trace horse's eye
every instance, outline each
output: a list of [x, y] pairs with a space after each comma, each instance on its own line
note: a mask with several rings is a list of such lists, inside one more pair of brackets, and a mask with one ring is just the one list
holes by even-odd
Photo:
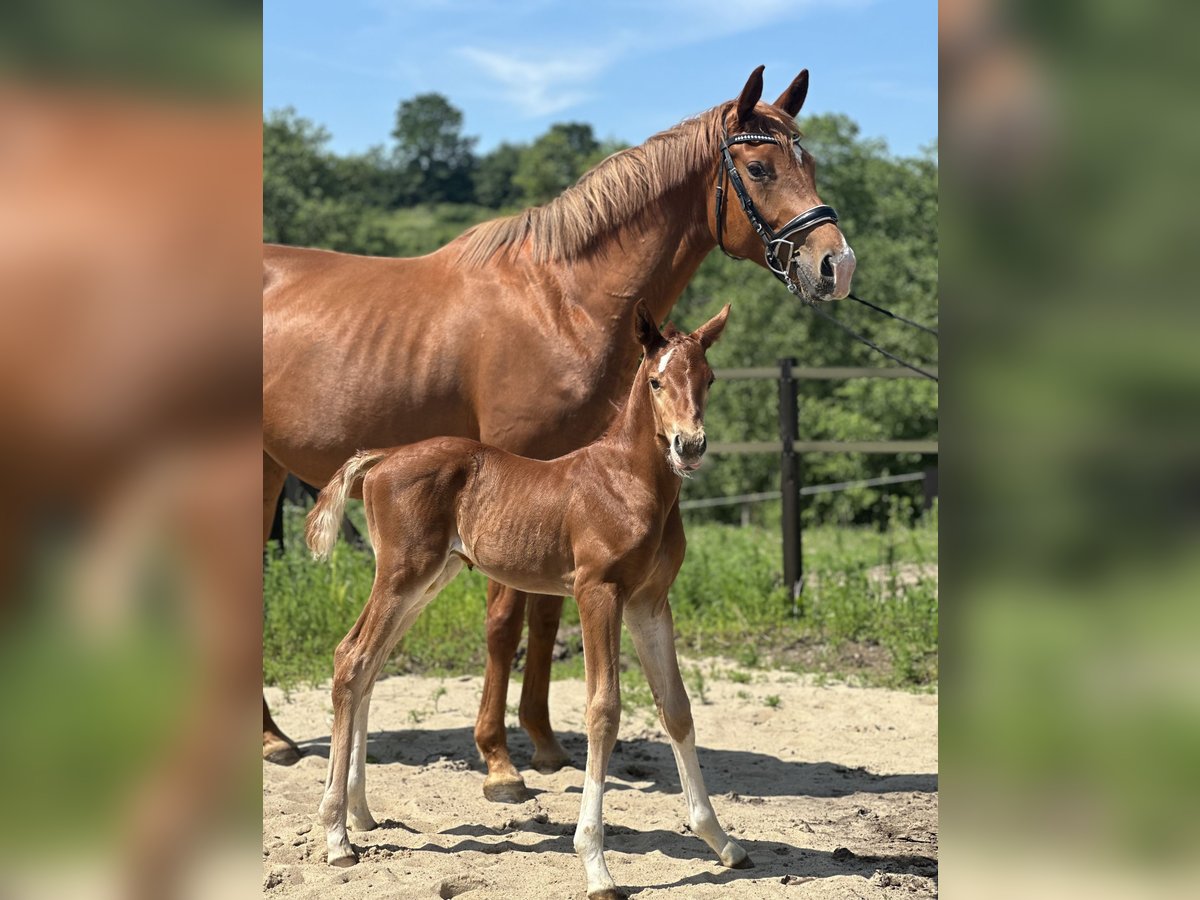
[[661, 383], [657, 379], [651, 378], [649, 383], [653, 391], [658, 391], [661, 387]]
[[765, 166], [761, 163], [756, 161], [752, 161], [747, 165], [747, 170], [750, 175], [755, 178], [761, 178], [766, 176], [767, 170]]
[[710, 376], [708, 380], [708, 386], [710, 389], [715, 382], [715, 376]]

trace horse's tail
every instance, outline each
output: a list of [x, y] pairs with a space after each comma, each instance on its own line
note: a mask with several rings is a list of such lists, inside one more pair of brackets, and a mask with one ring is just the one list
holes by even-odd
[[352, 490], [362, 479], [366, 472], [387, 456], [387, 450], [359, 451], [341, 467], [320, 493], [316, 503], [307, 516], [306, 542], [314, 558], [320, 560], [327, 559], [331, 553], [339, 532], [347, 499]]

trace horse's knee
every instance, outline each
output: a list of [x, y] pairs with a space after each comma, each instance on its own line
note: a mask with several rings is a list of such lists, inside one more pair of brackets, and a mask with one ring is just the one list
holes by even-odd
[[524, 597], [510, 592], [506, 592], [496, 596], [488, 606], [486, 620], [486, 633], [489, 650], [495, 648], [514, 654], [519, 641], [524, 617]]

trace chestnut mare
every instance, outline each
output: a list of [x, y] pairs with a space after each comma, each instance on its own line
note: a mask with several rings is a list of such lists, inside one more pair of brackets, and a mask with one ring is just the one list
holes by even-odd
[[[600, 434], [627, 389], [636, 353], [625, 332], [636, 298], [644, 298], [656, 321], [663, 321], [720, 233], [725, 250], [765, 265], [764, 244], [736, 202], [724, 202], [718, 230], [714, 193], [728, 178], [722, 163], [722, 140], [758, 133], [770, 141], [732, 143], [727, 149], [762, 220], [775, 227], [821, 202], [815, 189], [813, 159], [791, 142], [809, 83], [804, 70], [773, 104], [761, 103], [762, 71], [757, 68], [738, 97], [609, 158], [548, 205], [475, 227], [433, 254], [413, 259], [370, 258], [322, 251], [269, 246], [264, 251], [263, 425], [264, 435], [263, 533], [268, 535], [275, 506], [288, 471], [319, 487], [358, 449], [405, 444], [439, 435], [475, 438], [528, 457], [548, 459], [581, 447]], [[475, 739], [489, 772], [483, 793], [492, 800], [524, 800], [526, 788], [507, 751], [504, 718], [509, 673], [519, 640], [528, 592], [491, 582], [488, 589], [487, 667]], [[563, 598], [540, 596], [529, 607], [529, 640], [519, 719], [534, 743], [533, 768], [551, 772], [569, 761], [551, 730], [547, 705], [550, 661]], [[845, 297], [849, 290], [855, 259], [837, 226], [825, 220], [795, 237], [788, 269], [808, 301]], [[264, 759], [293, 763], [299, 752], [271, 720], [264, 701]]]
[[338, 535], [347, 497], [361, 485], [370, 537], [378, 558], [373, 588], [361, 615], [336, 651], [332, 692], [334, 714], [327, 781], [318, 816], [327, 831], [328, 864], [342, 867], [358, 862], [346, 832], [347, 811], [356, 830], [376, 827], [364, 794], [369, 702], [377, 673], [422, 610], [466, 563], [512, 589], [553, 597], [566, 593], [577, 598], [582, 632], [587, 693], [587, 766], [574, 846], [583, 863], [590, 899], [621, 897], [604, 863], [602, 801], [606, 768], [617, 735], [620, 715], [619, 662], [622, 618], [628, 626], [676, 758], [692, 828], [728, 867], [748, 864], [747, 854], [719, 826], [699, 771], [691, 712], [677, 663], [668, 591], [683, 561], [685, 542], [678, 502], [682, 475], [699, 466], [706, 445], [703, 416], [713, 377], [704, 353], [725, 329], [729, 305], [692, 334], [660, 333], [647, 306], [638, 302], [632, 322], [622, 321], [620, 330], [636, 336], [644, 355], [623, 408], [601, 439], [552, 461], [531, 460], [466, 438], [436, 438], [394, 449], [358, 452], [334, 475], [308, 516], [307, 541], [317, 559], [328, 556]]

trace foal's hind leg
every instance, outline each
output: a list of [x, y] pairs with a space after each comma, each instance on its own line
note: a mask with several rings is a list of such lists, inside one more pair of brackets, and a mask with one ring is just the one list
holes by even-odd
[[718, 822], [702, 777], [695, 747], [695, 735], [689, 700], [680, 675], [674, 644], [673, 622], [669, 605], [651, 599], [629, 604], [625, 610], [625, 621], [635, 644], [643, 669], [652, 690], [663, 726], [669, 734], [687, 804], [690, 828], [717, 854], [722, 864], [729, 867], [741, 868], [753, 865], [744, 849], [730, 839]]
[[366, 752], [368, 730], [368, 715], [374, 685], [373, 681], [354, 714], [354, 731], [348, 779], [348, 817], [351, 827], [357, 831], [370, 831], [377, 827], [377, 823], [371, 814], [367, 803], [365, 789]]
[[355, 793], [362, 792], [360, 809], [372, 823], [365, 801], [365, 754], [367, 710], [374, 681], [393, 648], [442, 585], [457, 572], [461, 564], [444, 550], [434, 554], [423, 548], [403, 547], [411, 561], [400, 562], [395, 551], [381, 548], [373, 591], [358, 621], [336, 650], [332, 696], [334, 713], [327, 784], [317, 815], [326, 832], [329, 865], [350, 866], [358, 859], [346, 833], [350, 773], [356, 725], [362, 727], [361, 754], [352, 763], [363, 772], [356, 780]]

